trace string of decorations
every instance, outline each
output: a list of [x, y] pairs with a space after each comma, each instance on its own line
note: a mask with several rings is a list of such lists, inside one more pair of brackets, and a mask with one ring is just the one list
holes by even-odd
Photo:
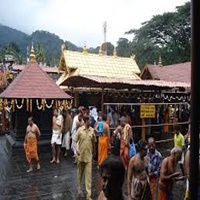
[[162, 96], [164, 100], [168, 100], [169, 101], [174, 100], [183, 101], [187, 101], [185, 100], [190, 101], [191, 100], [191, 96], [183, 96], [179, 97], [177, 96], [175, 97], [167, 95], [165, 97], [164, 93]]
[[32, 112], [32, 99], [30, 99], [30, 112]]
[[28, 113], [29, 109], [29, 99], [27, 99], [26, 102], [26, 110]]
[[36, 103], [38, 110], [42, 110], [42, 101], [41, 104], [40, 106], [39, 103], [38, 99], [36, 99]]
[[9, 105], [6, 101], [6, 104], [4, 101], [4, 105], [8, 105], [6, 106], [10, 111], [13, 107], [12, 102], [9, 107]]
[[125, 98], [135, 98], [139, 101], [149, 101], [153, 102], [155, 98], [156, 99], [163, 99], [163, 100], [171, 102], [172, 100], [183, 101], [188, 101], [188, 103], [191, 99], [191, 96], [187, 94], [178, 94], [182, 96], [177, 96], [179, 95], [175, 93], [173, 94], [168, 94], [160, 93], [162, 94], [156, 93], [152, 94], [138, 93], [139, 92], [133, 93], [117, 92], [111, 93], [113, 92], [107, 92], [107, 95], [116, 98], [120, 98], [118, 97]]
[[71, 109], [72, 108], [73, 100], [71, 99], [72, 100], [68, 103], [66, 99], [67, 105], [67, 107], [66, 105], [67, 109]]
[[41, 105], [38, 100], [37, 98], [36, 103], [38, 110], [45, 110], [45, 107], [49, 109], [53, 107], [54, 103], [55, 104], [55, 108], [57, 109], [59, 108], [67, 110], [65, 109], [71, 109], [72, 107], [72, 105], [73, 101], [71, 100], [72, 101], [62, 100], [64, 101], [56, 100], [51, 100], [51, 102], [49, 106], [47, 102], [45, 99], [42, 99], [41, 101]]
[[49, 109], [53, 106], [54, 102], [54, 100], [51, 100], [51, 104], [49, 105], [48, 105], [46, 100], [45, 99], [45, 104], [48, 109]]
[[36, 103], [36, 106], [38, 110], [45, 110], [45, 108], [50, 109], [51, 109], [54, 105], [56, 109], [61, 108], [65, 110], [67, 109], [71, 109], [72, 107], [73, 100], [54, 100], [48, 101], [45, 99], [40, 99], [42, 100], [37, 99], [33, 100], [34, 99], [30, 99], [26, 98], [28, 99], [20, 99], [22, 100], [16, 99], [9, 100], [5, 99], [0, 99], [0, 103], [3, 107], [3, 105], [9, 109], [9, 110], [13, 109], [11, 110], [15, 111], [15, 107], [18, 109], [22, 109], [25, 103], [27, 113], [28, 112], [32, 112], [33, 108], [33, 101], [37, 102]]
[[18, 109], [22, 109], [24, 104], [24, 99], [21, 100], [21, 105], [18, 105], [18, 102], [16, 98], [15, 100], [15, 104]]
[[45, 99], [42, 99], [42, 109], [44, 112], [45, 108]]

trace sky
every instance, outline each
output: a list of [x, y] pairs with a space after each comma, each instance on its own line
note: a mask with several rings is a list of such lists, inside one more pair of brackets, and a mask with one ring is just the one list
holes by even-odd
[[98, 0], [23, 0], [1, 0], [0, 13], [0, 23], [22, 31], [29, 34], [37, 30], [45, 30], [58, 35], [61, 39], [69, 41], [80, 47], [86, 45], [89, 47], [96, 47], [104, 42], [103, 27], [103, 23], [107, 21], [107, 29], [106, 40], [116, 46], [119, 38], [123, 37], [131, 39], [131, 35], [128, 36], [124, 34], [125, 32], [135, 28], [139, 28], [142, 22], [150, 20], [155, 15], [167, 12], [175, 11], [176, 6], [182, 5], [189, 0]]

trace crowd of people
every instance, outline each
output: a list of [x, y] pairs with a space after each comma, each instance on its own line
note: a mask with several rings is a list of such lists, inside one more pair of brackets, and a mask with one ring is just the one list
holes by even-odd
[[7, 64], [4, 59], [3, 63], [0, 63], [0, 81], [3, 81], [3, 78], [5, 79], [4, 81], [7, 83], [1, 83], [4, 84], [10, 84], [13, 80], [16, 73], [15, 71], [14, 73], [13, 64], [15, 62], [11, 61]]
[[[85, 182], [86, 199], [91, 199], [92, 177], [92, 171], [93, 163], [96, 163], [102, 178], [102, 189], [97, 200], [121, 200], [125, 199], [132, 200], [169, 200], [173, 199], [172, 194], [174, 181], [178, 181], [185, 180], [184, 165], [185, 137], [181, 134], [179, 125], [174, 125], [174, 146], [168, 156], [164, 158], [156, 147], [156, 140], [152, 137], [148, 137], [147, 142], [139, 139], [139, 142], [135, 143], [132, 129], [129, 122], [129, 118], [123, 116], [118, 119], [117, 127], [111, 134], [110, 127], [110, 120], [109, 116], [104, 116], [101, 111], [95, 114], [92, 110], [88, 110], [81, 105], [76, 111], [70, 110], [65, 111], [55, 109], [52, 118], [52, 136], [51, 140], [52, 152], [52, 159], [49, 163], [60, 163], [60, 156], [61, 148], [65, 148], [64, 156], [69, 156], [73, 152], [74, 162], [77, 166], [78, 196], [82, 196], [83, 192], [82, 183]], [[28, 172], [33, 172], [32, 161], [35, 160], [37, 164], [37, 170], [41, 169], [37, 150], [37, 142], [41, 134], [39, 129], [33, 121], [32, 117], [29, 117], [24, 144], [26, 156], [29, 166]], [[177, 170], [178, 162], [181, 170]], [[124, 188], [124, 185], [127, 185], [127, 192]]]

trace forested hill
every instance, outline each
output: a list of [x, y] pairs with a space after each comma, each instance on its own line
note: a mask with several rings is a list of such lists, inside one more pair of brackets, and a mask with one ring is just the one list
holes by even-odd
[[27, 47], [31, 48], [30, 47], [32, 41], [33, 42], [35, 47], [36, 55], [40, 62], [47, 63], [47, 64], [52, 66], [57, 64], [60, 56], [61, 44], [65, 43], [68, 49], [78, 51], [81, 49], [72, 43], [68, 41], [65, 41], [61, 39], [56, 35], [48, 32], [46, 31], [36, 31], [29, 35], [20, 31], [0, 24], [0, 61], [3, 59], [5, 54], [12, 54], [19, 63], [23, 63], [26, 61], [27, 53]]
[[0, 25], [0, 45], [4, 45], [9, 43], [12, 42], [16, 42], [16, 44], [22, 44], [20, 43], [24, 41], [24, 40], [28, 40], [28, 35], [22, 32], [12, 28], [5, 26], [1, 24]]
[[[29, 42], [29, 36], [26, 34], [22, 32], [17, 30], [0, 24], [0, 47], [4, 46], [4, 47], [8, 45], [9, 44], [13, 43], [13, 45], [16, 44], [19, 49], [17, 50], [24, 55], [26, 54], [27, 46]], [[1, 57], [1, 53], [0, 55]], [[3, 55], [3, 52], [2, 53]]]
[[61, 39], [56, 35], [52, 33], [50, 33], [46, 31], [36, 31], [32, 33], [30, 37], [30, 41], [31, 41], [35, 44], [35, 48], [38, 54], [40, 53], [40, 55], [38, 55], [38, 60], [42, 62], [47, 62], [47, 64], [52, 65], [57, 65], [61, 54], [61, 46], [64, 42], [67, 48], [67, 49], [77, 51], [82, 50], [72, 43], [68, 41], [65, 41]]
[[[116, 48], [118, 56], [129, 57], [135, 53], [137, 63], [141, 69], [147, 64], [153, 64], [155, 60], [158, 64], [158, 59], [161, 55], [163, 65], [167, 65], [190, 61], [191, 54], [190, 50], [191, 36], [191, 2], [189, 1], [181, 6], [178, 6], [174, 12], [168, 12], [158, 15], [153, 16], [152, 18], [141, 24], [141, 28], [135, 29], [130, 27], [130, 30], [126, 31], [125, 35], [132, 35], [132, 39], [122, 38], [118, 39]], [[58, 63], [60, 56], [61, 45], [65, 42], [67, 49], [77, 51], [81, 51], [82, 47], [80, 48], [68, 41], [64, 41], [54, 34], [44, 31], [36, 31], [30, 35], [24, 33], [8, 27], [0, 25], [0, 62], [6, 53], [14, 55], [16, 61], [20, 63], [25, 63], [27, 55], [27, 46], [29, 46], [33, 40], [36, 54], [36, 58], [38, 62], [46, 63], [50, 66], [58, 65]], [[114, 47], [109, 41], [107, 44], [107, 54], [112, 56]], [[88, 47], [88, 51], [92, 53], [98, 53], [99, 47], [92, 48]]]

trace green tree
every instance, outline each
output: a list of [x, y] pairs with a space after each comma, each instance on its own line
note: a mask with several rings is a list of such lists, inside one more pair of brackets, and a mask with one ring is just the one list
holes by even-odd
[[14, 59], [15, 62], [21, 64], [23, 59], [20, 53], [20, 52], [19, 48], [17, 44], [13, 42], [10, 43], [6, 45], [1, 46], [0, 49], [0, 61], [3, 61], [5, 59], [5, 55], [12, 55]]
[[47, 62], [47, 57], [46, 52], [42, 45], [38, 44], [35, 44], [34, 46], [36, 58], [36, 60], [38, 63], [42, 63], [43, 64]]
[[15, 52], [19, 54], [20, 52], [19, 46], [14, 42], [12, 42], [9, 44], [9, 48], [10, 48]]
[[117, 49], [117, 55], [123, 57], [130, 57], [132, 53], [132, 46], [130, 41], [126, 38], [119, 38], [118, 43], [117, 41], [117, 46], [116, 51]]
[[113, 55], [114, 47], [114, 45], [112, 43], [108, 42], [107, 43], [107, 55]]
[[156, 46], [155, 46], [150, 42], [145, 39], [136, 42], [134, 41], [131, 43], [133, 51], [132, 51], [135, 56], [136, 54], [136, 58], [135, 59], [140, 69], [142, 70], [142, 69], [146, 63], [154, 63], [156, 60], [156, 58], [159, 58], [160, 54], [160, 48]]
[[[156, 15], [150, 20], [142, 24], [141, 28], [137, 29], [133, 29], [125, 33], [128, 34], [134, 34], [132, 45], [133, 52], [136, 54], [136, 58], [138, 57], [140, 64], [144, 66], [144, 64], [148, 63], [152, 63], [152, 61], [158, 58], [158, 54], [162, 56], [163, 64], [167, 65], [177, 63], [188, 61], [190, 60], [190, 42], [191, 38], [190, 9], [190, 2], [188, 2], [183, 5], [178, 7], [175, 12], [169, 12], [162, 15]], [[152, 57], [156, 55], [157, 57]]]

